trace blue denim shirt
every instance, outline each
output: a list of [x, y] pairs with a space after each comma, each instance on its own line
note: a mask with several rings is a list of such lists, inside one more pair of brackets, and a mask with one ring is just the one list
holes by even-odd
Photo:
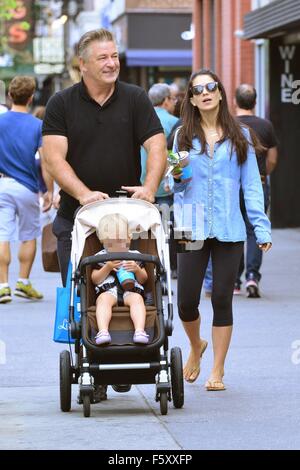
[[[174, 193], [183, 192], [182, 207], [175, 205], [175, 216], [177, 221], [181, 220], [181, 226], [192, 225], [192, 236], [194, 240], [216, 238], [220, 241], [229, 242], [245, 241], [247, 237], [245, 224], [240, 209], [240, 186], [243, 190], [246, 208], [248, 217], [254, 228], [257, 243], [261, 244], [271, 242], [271, 224], [264, 211], [264, 199], [262, 185], [255, 153], [253, 147], [249, 146], [247, 159], [242, 165], [238, 164], [237, 156], [234, 150], [230, 158], [230, 141], [226, 140], [222, 143], [215, 143], [214, 154], [210, 159], [210, 150], [208, 145], [205, 153], [201, 153], [201, 145], [198, 138], [193, 138], [193, 149], [189, 151], [190, 164], [192, 168], [192, 180], [186, 183], [182, 182], [177, 183], [174, 178]], [[185, 216], [188, 212], [192, 213], [191, 224], [185, 222], [190, 218]], [[177, 134], [174, 141], [173, 151], [177, 151]], [[243, 128], [244, 135], [250, 140], [249, 131]], [[199, 206], [202, 211], [202, 216], [195, 217], [196, 211], [199, 216]]]

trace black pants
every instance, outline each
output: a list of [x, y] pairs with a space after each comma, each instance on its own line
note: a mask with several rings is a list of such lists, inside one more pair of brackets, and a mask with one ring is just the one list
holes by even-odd
[[53, 232], [57, 239], [57, 247], [58, 257], [61, 275], [63, 286], [66, 286], [67, 273], [71, 252], [72, 241], [71, 240], [71, 233], [73, 229], [73, 222], [69, 221], [69, 220], [57, 215], [53, 223]]
[[232, 311], [232, 301], [234, 286], [243, 249], [244, 242], [221, 242], [214, 238], [205, 240], [203, 248], [200, 250], [178, 254], [178, 309], [181, 320], [185, 322], [198, 320], [199, 314], [198, 308], [203, 280], [210, 255], [212, 259], [213, 285], [212, 292], [212, 305], [214, 314], [213, 321], [213, 326], [229, 326], [233, 324]]

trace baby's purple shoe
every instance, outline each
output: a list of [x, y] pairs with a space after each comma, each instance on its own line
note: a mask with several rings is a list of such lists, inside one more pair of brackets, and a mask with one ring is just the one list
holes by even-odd
[[133, 337], [133, 342], [139, 344], [148, 344], [149, 340], [149, 335], [146, 334], [145, 331], [140, 330], [136, 330]]
[[110, 343], [111, 341], [111, 337], [108, 331], [106, 330], [100, 330], [95, 337], [95, 341], [97, 345], [101, 345]]

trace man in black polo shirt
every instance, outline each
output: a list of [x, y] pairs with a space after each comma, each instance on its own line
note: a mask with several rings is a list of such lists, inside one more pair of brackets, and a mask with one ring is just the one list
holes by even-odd
[[[79, 42], [79, 54], [82, 79], [80, 83], [58, 93], [51, 98], [47, 106], [43, 127], [43, 144], [47, 168], [61, 188], [61, 197], [59, 210], [53, 225], [53, 230], [58, 240], [58, 251], [63, 283], [65, 285], [71, 248], [70, 238], [73, 225], [74, 213], [78, 206], [113, 196], [121, 188], [127, 190], [133, 197], [152, 202], [166, 166], [166, 142], [161, 124], [145, 91], [139, 87], [118, 81], [120, 66], [117, 48], [114, 38], [109, 31], [102, 29], [86, 33]], [[140, 148], [142, 144], [148, 153], [147, 173], [144, 185], [140, 186], [141, 165], [140, 160]]]
[[[277, 161], [277, 141], [272, 123], [265, 119], [255, 116], [254, 111], [256, 104], [256, 90], [252, 85], [242, 84], [237, 89], [235, 94], [236, 106], [236, 113], [238, 120], [250, 127], [256, 134], [265, 150], [256, 156], [263, 187], [265, 202], [265, 211], [267, 211], [269, 203], [269, 187], [267, 177], [275, 168]], [[246, 279], [246, 289], [249, 297], [255, 298], [260, 297], [259, 286], [259, 282], [261, 278], [260, 268], [262, 263], [262, 252], [257, 245], [253, 227], [249, 221], [246, 212], [243, 198], [241, 198], [241, 207], [246, 225], [247, 233]], [[236, 294], [240, 293], [241, 280], [240, 279], [245, 267], [244, 262], [244, 256], [243, 254], [234, 293]]]

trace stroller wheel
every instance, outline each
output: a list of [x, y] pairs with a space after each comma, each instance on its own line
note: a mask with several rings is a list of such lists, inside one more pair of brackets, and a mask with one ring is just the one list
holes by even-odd
[[90, 417], [90, 396], [88, 395], [84, 395], [83, 398], [83, 409], [84, 417]]
[[184, 384], [183, 377], [182, 356], [180, 347], [176, 347], [171, 349], [171, 379], [172, 393], [173, 403], [175, 408], [181, 408], [184, 403]]
[[168, 411], [168, 393], [166, 392], [161, 392], [160, 395], [160, 410], [162, 415], [167, 415]]
[[71, 389], [72, 379], [71, 366], [70, 355], [69, 351], [65, 350], [60, 353], [60, 407], [63, 412], [69, 412], [71, 408]]

